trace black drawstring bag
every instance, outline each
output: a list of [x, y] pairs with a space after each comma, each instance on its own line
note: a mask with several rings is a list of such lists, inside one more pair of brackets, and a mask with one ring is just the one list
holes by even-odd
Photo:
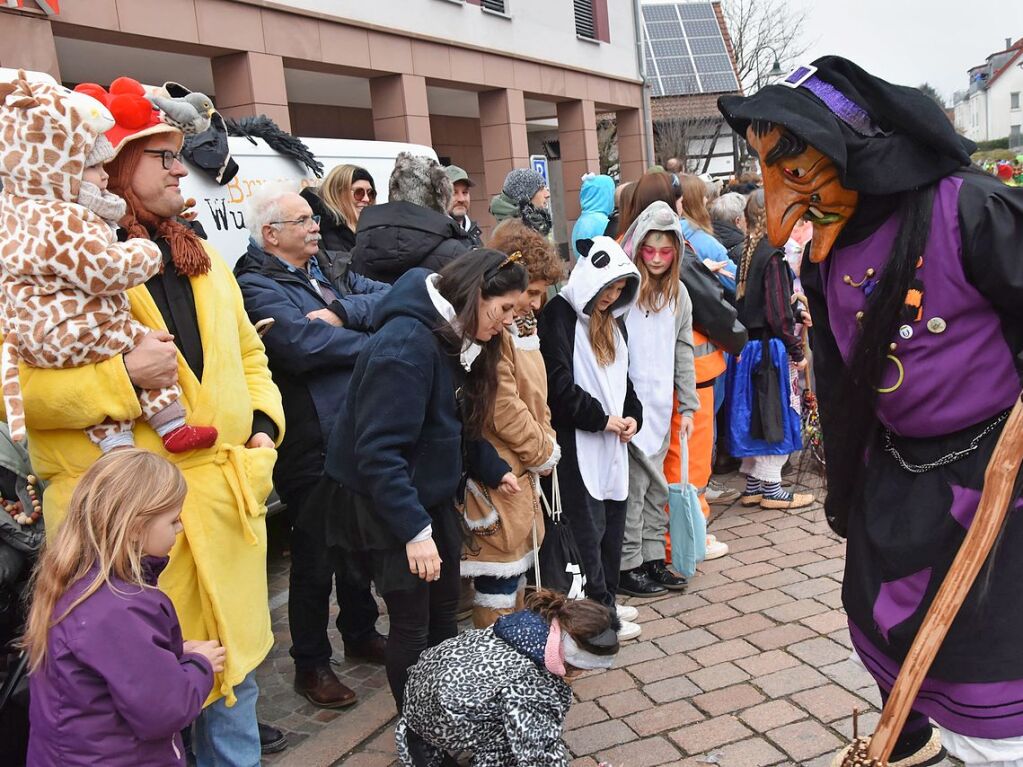
[[544, 493], [540, 492], [541, 503], [544, 507], [544, 539], [537, 553], [539, 579], [541, 583], [536, 583], [537, 577], [532, 571], [527, 576], [534, 586], [554, 590], [565, 594], [571, 599], [582, 599], [586, 597], [585, 591], [586, 579], [581, 566], [581, 559], [575, 539], [567, 523], [562, 520], [561, 497], [556, 469], [548, 482], [542, 483], [550, 486], [553, 506], [548, 502]]
[[782, 441], [785, 435], [779, 374], [779, 370], [771, 356], [770, 337], [766, 332], [761, 341], [761, 360], [752, 375], [755, 401], [751, 415], [750, 434], [753, 438], [773, 443]]

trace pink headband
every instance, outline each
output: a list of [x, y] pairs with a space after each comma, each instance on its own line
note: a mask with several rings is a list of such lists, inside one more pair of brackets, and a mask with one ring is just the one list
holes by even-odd
[[545, 667], [553, 674], [560, 677], [564, 677], [566, 673], [561, 637], [561, 630], [559, 621], [556, 617], [551, 623], [550, 630], [545, 647], [544, 656]]

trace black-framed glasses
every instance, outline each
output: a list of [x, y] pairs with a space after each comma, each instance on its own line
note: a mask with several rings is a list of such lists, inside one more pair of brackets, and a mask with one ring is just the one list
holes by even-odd
[[368, 189], [359, 187], [352, 189], [354, 199], [360, 202], [367, 199], [372, 203], [377, 199], [377, 191], [373, 188]]
[[321, 219], [321, 215], [311, 215], [292, 220], [268, 222], [271, 225], [295, 224], [309, 229], [311, 225], [319, 225]]
[[164, 170], [170, 170], [175, 162], [182, 162], [182, 154], [180, 151], [176, 152], [169, 150], [156, 150], [144, 149], [143, 153], [160, 156]]

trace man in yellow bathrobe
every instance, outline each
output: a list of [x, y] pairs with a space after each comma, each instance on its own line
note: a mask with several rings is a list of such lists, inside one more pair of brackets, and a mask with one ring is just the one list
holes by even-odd
[[[134, 423], [135, 444], [171, 460], [182, 470], [190, 488], [182, 514], [183, 528], [159, 584], [175, 604], [185, 640], [217, 639], [226, 649], [226, 664], [196, 725], [193, 744], [199, 765], [257, 766], [261, 755], [255, 708], [258, 691], [253, 673], [273, 645], [267, 593], [265, 505], [284, 421], [280, 394], [272, 381], [262, 343], [246, 315], [240, 292], [227, 264], [178, 217], [185, 207], [177, 182], [188, 173], [180, 158], [183, 135], [155, 107], [145, 126], [118, 124], [106, 134], [119, 154], [108, 166], [110, 190], [128, 200], [128, 216], [121, 222], [124, 235], [152, 238], [164, 253], [164, 270], [129, 293], [133, 317], [154, 330], [133, 351], [103, 362], [65, 370], [20, 368], [32, 465], [41, 478], [48, 482], [43, 509], [49, 535], [60, 526], [75, 482], [100, 454], [82, 429], [108, 419], [140, 419], [137, 389], [179, 384], [189, 423], [214, 425], [220, 435], [214, 448], [167, 454], [159, 437], [142, 419]], [[146, 477], [138, 477], [139, 493], [146, 493]], [[91, 85], [90, 96], [103, 90]]]

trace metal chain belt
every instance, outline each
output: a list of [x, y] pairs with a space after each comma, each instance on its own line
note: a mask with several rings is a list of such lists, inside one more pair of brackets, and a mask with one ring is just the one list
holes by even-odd
[[966, 448], [954, 451], [928, 464], [911, 464], [904, 459], [893, 443], [891, 431], [886, 430], [884, 436], [884, 449], [893, 456], [903, 470], [915, 474], [919, 474], [954, 463], [969, 455], [977, 450], [981, 441], [1008, 418], [1009, 410], [999, 416], [972, 439]]

